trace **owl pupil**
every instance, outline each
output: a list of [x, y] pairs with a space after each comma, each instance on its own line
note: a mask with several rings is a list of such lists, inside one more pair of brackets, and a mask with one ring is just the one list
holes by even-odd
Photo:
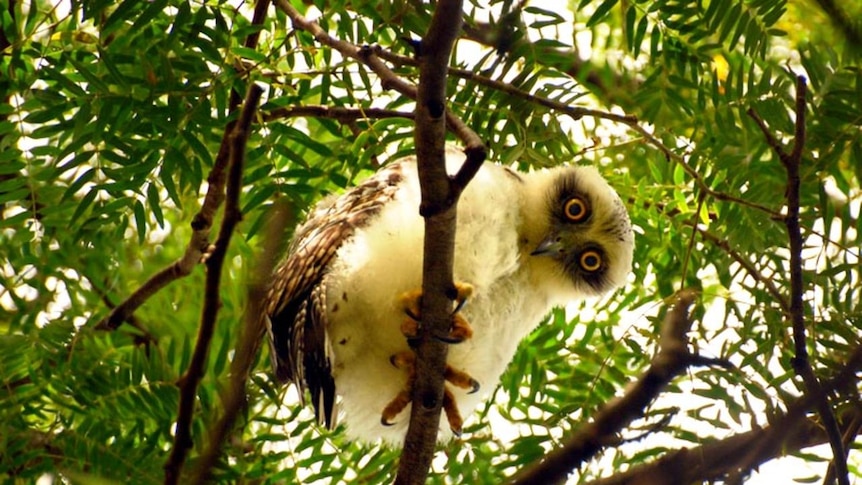
[[581, 254], [580, 259], [580, 265], [583, 270], [587, 272], [593, 272], [598, 271], [601, 267], [601, 256], [594, 250], [589, 250]]
[[580, 222], [584, 220], [588, 217], [586, 204], [584, 200], [578, 197], [574, 197], [566, 201], [564, 208], [566, 218], [573, 222]]

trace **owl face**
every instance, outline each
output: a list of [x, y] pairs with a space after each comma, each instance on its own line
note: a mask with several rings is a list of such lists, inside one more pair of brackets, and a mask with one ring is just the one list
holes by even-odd
[[530, 255], [537, 257], [550, 257], [557, 263], [559, 269], [585, 294], [597, 295], [608, 291], [622, 284], [631, 268], [633, 247], [633, 235], [628, 215], [618, 195], [593, 167], [565, 167], [555, 174], [546, 202], [547, 232], [543, 239]]

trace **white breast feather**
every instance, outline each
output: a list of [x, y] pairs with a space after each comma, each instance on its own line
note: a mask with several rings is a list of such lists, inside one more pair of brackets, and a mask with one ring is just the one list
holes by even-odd
[[[367, 227], [357, 230], [353, 238], [340, 248], [326, 278], [330, 325], [329, 332], [333, 350], [333, 373], [350, 437], [371, 441], [380, 438], [394, 444], [401, 444], [409, 419], [409, 407], [400, 414], [395, 425], [386, 428], [380, 424], [381, 411], [404, 386], [407, 374], [390, 364], [390, 355], [409, 349], [400, 328], [405, 315], [398, 303], [399, 294], [421, 287], [421, 277], [424, 222], [418, 214], [420, 195], [414, 164], [404, 164], [405, 181], [395, 197]], [[519, 238], [518, 228], [523, 225], [524, 183], [501, 167], [486, 163], [461, 197], [459, 208], [454, 272], [456, 280], [472, 284], [476, 290], [462, 311], [474, 330], [472, 339], [450, 347], [448, 364], [468, 373], [482, 385], [479, 393], [469, 394], [462, 389], [452, 388], [462, 416], [469, 418], [475, 408], [497, 385], [520, 340], [536, 326], [553, 305], [563, 302], [554, 293], [564, 294], [565, 280], [536, 282], [535, 265], [525, 264], [529, 250]], [[452, 436], [444, 418], [439, 429], [441, 440]]]

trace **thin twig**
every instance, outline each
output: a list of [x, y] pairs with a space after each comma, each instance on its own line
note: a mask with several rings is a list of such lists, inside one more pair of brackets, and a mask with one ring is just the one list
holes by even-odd
[[805, 76], [797, 76], [796, 83], [794, 146], [789, 154], [768, 128], [766, 124], [752, 108], [747, 109], [748, 115], [756, 122], [768, 144], [779, 158], [787, 173], [787, 184], [785, 194], [787, 205], [787, 213], [783, 218], [788, 233], [790, 256], [790, 316], [795, 355], [792, 362], [795, 373], [801, 377], [808, 394], [820, 396], [817, 401], [817, 409], [826, 431], [832, 448], [836, 475], [839, 485], [849, 485], [845, 451], [838, 425], [827, 398], [821, 391], [821, 385], [814, 372], [808, 357], [805, 322], [805, 310], [803, 298], [804, 286], [802, 263], [802, 253], [804, 241], [801, 234], [799, 218], [800, 210], [800, 169], [805, 141], [805, 122], [807, 86]]
[[271, 212], [263, 240], [263, 247], [252, 275], [248, 291], [248, 302], [244, 315], [244, 323], [230, 368], [230, 381], [227, 392], [222, 393], [223, 411], [219, 419], [215, 424], [208, 438], [206, 449], [197, 462], [195, 477], [191, 483], [199, 484], [208, 482], [223, 448], [240, 412], [246, 403], [246, 385], [262, 339], [265, 312], [261, 307], [267, 285], [266, 277], [277, 262], [278, 250], [284, 228], [289, 226], [289, 220], [292, 214], [285, 203], [276, 205]]
[[[851, 408], [848, 414], [855, 413], [849, 420], [847, 415], [843, 416], [842, 422], [849, 423], [844, 427], [842, 439], [846, 453], [855, 441], [857, 437], [862, 429], [862, 407], [858, 403]], [[835, 483], [836, 479], [836, 462], [832, 460], [823, 479], [823, 485], [829, 485]]]
[[229, 162], [224, 215], [212, 253], [206, 262], [207, 270], [204, 301], [198, 335], [189, 366], [177, 383], [180, 391], [179, 406], [174, 440], [171, 452], [165, 467], [165, 485], [174, 485], [179, 483], [182, 468], [189, 450], [193, 444], [191, 431], [194, 405], [197, 394], [197, 388], [203, 376], [210, 343], [213, 335], [220, 302], [219, 289], [223, 264], [234, 229], [241, 219], [239, 200], [242, 186], [242, 175], [245, 153], [245, 146], [253, 116], [256, 111], [263, 90], [258, 84], [251, 84], [242, 110], [230, 137]]
[[[452, 75], [468, 79], [568, 115], [575, 120], [587, 116], [605, 119], [626, 125], [641, 136], [646, 142], [660, 151], [666, 159], [680, 165], [683, 169], [707, 195], [717, 200], [733, 202], [765, 213], [774, 218], [780, 218], [780, 214], [766, 206], [715, 190], [708, 186], [694, 167], [687, 163], [683, 157], [672, 150], [647, 129], [640, 125], [636, 117], [570, 105], [529, 93], [507, 84], [464, 70], [451, 68], [447, 71]], [[368, 66], [380, 77], [384, 89], [393, 89], [415, 101], [417, 94], [416, 86], [405, 81], [392, 71], [383, 61], [384, 60], [400, 65], [417, 65], [418, 61], [388, 51], [379, 46], [358, 46], [331, 36], [322, 29], [317, 22], [311, 21], [302, 16], [287, 0], [276, 0], [277, 4], [291, 19], [295, 28], [307, 31], [313, 35], [316, 41], [337, 50], [344, 56], [356, 59]], [[484, 152], [482, 140], [456, 116], [447, 109], [446, 114], [448, 128], [464, 143], [469, 162], [471, 152]]]
[[[582, 61], [581, 56], [575, 48], [561, 49], [536, 45], [525, 36], [520, 36], [512, 30], [523, 24], [523, 19], [515, 17], [515, 19], [501, 18], [499, 22], [494, 23], [471, 21], [464, 27], [465, 37], [477, 43], [497, 49], [501, 56], [528, 51], [537, 52], [534, 58], [537, 62], [560, 70], [580, 84], [600, 93], [601, 98], [609, 100], [614, 104], [630, 104], [631, 97], [625, 94], [636, 92], [638, 81], [626, 78], [618, 72], [607, 74], [609, 65], [599, 73], [588, 61]], [[549, 63], [544, 59], [566, 59], [565, 64]], [[520, 7], [510, 12], [507, 16], [518, 15]]]
[[698, 224], [697, 222], [700, 216], [705, 198], [705, 193], [699, 192], [697, 199], [697, 206], [695, 210], [685, 222], [692, 228], [692, 234], [688, 242], [685, 255], [682, 260], [682, 267], [679, 274], [681, 275], [680, 290], [684, 289], [687, 276], [688, 265], [690, 261], [692, 253], [694, 249], [696, 240], [696, 236], [698, 229]]
[[[697, 233], [705, 240], [710, 242], [722, 250], [742, 267], [754, 280], [763, 285], [785, 313], [789, 313], [789, 306], [784, 295], [779, 290], [771, 278], [764, 276], [749, 259], [742, 255], [731, 246], [729, 241], [706, 230], [696, 226]], [[684, 221], [685, 226], [690, 221]]]
[[[732, 247], [729, 241], [705, 229], [699, 225], [695, 218], [681, 220], [681, 224], [692, 228], [703, 239], [713, 244], [723, 251], [735, 261], [757, 282], [763, 285], [784, 312], [789, 314], [789, 305], [785, 297], [780, 291], [771, 278], [763, 275], [751, 261]], [[645, 208], [654, 207], [668, 217], [679, 215], [679, 209], [668, 209], [666, 205], [660, 202], [642, 201], [640, 205]], [[639, 204], [636, 198], [629, 198], [628, 202], [633, 205]], [[710, 219], [714, 219], [714, 214], [710, 214]]]
[[[626, 125], [641, 136], [644, 140], [662, 153], [666, 159], [680, 165], [689, 176], [693, 178], [700, 189], [711, 197], [717, 200], [732, 202], [764, 212], [774, 218], [781, 217], [773, 209], [726, 193], [714, 190], [705, 183], [697, 170], [686, 162], [683, 156], [679, 155], [668, 147], [652, 133], [642, 126], [636, 116], [620, 114], [578, 106], [574, 106], [527, 92], [508, 83], [498, 81], [465, 69], [449, 68], [449, 74], [505, 93], [524, 100], [553, 110], [567, 115], [574, 120], [587, 116], [604, 119]], [[374, 50], [377, 56], [394, 64], [416, 66], [418, 61], [412, 58], [394, 53], [375, 45]]]
[[[573, 120], [577, 120], [585, 116], [589, 116], [627, 124], [638, 122], [637, 118], [633, 115], [622, 115], [606, 111], [577, 106], [573, 106], [554, 100], [529, 93], [509, 83], [496, 80], [469, 70], [450, 67], [448, 71], [449, 75], [476, 83], [544, 107], [565, 113], [570, 116]], [[403, 65], [418, 66], [418, 61], [414, 58], [395, 53], [375, 45], [375, 53], [383, 59], [397, 65]]]
[[332, 119], [345, 123], [366, 119], [403, 118], [413, 120], [415, 116], [414, 112], [409, 112], [377, 108], [353, 108], [317, 105], [296, 106], [277, 108], [262, 114], [261, 121], [268, 122], [286, 118], [311, 116], [312, 117]]
[[214, 215], [223, 200], [224, 179], [223, 172], [228, 160], [225, 158], [216, 160], [208, 178], [209, 186], [200, 210], [194, 217], [191, 224], [193, 231], [182, 257], [167, 267], [161, 270], [152, 276], [125, 300], [114, 308], [108, 315], [94, 327], [98, 330], [116, 330], [124, 321], [128, 321], [134, 312], [151, 297], [163, 288], [174, 281], [190, 274], [193, 269], [201, 260], [209, 243], [209, 235]]
[[[114, 308], [95, 328], [103, 330], [114, 330], [130, 317], [139, 307], [155, 294], [174, 281], [189, 275], [196, 265], [200, 263], [209, 246], [209, 235], [214, 216], [224, 199], [225, 171], [229, 161], [228, 137], [233, 131], [235, 120], [227, 124], [218, 154], [207, 179], [208, 187], [201, 209], [193, 218], [191, 224], [193, 231], [182, 257], [170, 265], [152, 276], [125, 300]], [[260, 0], [256, 3], [252, 21], [254, 25], [262, 25], [270, 0]], [[242, 100], [241, 95], [236, 90], [232, 90], [229, 105], [229, 112], [233, 113]], [[253, 49], [257, 46], [260, 32], [254, 32], [245, 39], [245, 47]]]
[[694, 292], [681, 290], [673, 307], [667, 314], [663, 325], [659, 351], [652, 360], [650, 367], [627, 391], [624, 395], [610, 402], [595, 415], [593, 420], [573, 434], [561, 448], [552, 451], [542, 460], [522, 470], [512, 479], [511, 484], [549, 484], [562, 482], [570, 472], [592, 457], [611, 442], [614, 434], [642, 415], [647, 407], [670, 381], [688, 367], [694, 365], [727, 364], [723, 362], [700, 358], [689, 351], [687, 335], [692, 323], [688, 310], [694, 299]]
[[[367, 66], [378, 75], [384, 89], [392, 89], [411, 99], [416, 100], [418, 96], [418, 90], [416, 86], [406, 81], [391, 70], [376, 53], [376, 49], [370, 46], [358, 46], [332, 36], [322, 29], [317, 22], [309, 20], [303, 16], [286, 0], [276, 0], [277, 5], [291, 20], [294, 27], [309, 32], [320, 43], [336, 50], [344, 56], [358, 60]], [[479, 150], [483, 145], [481, 138], [460, 119], [444, 106], [447, 128], [453, 132], [464, 144], [468, 154], [472, 151]], [[441, 67], [445, 73], [445, 66]]]

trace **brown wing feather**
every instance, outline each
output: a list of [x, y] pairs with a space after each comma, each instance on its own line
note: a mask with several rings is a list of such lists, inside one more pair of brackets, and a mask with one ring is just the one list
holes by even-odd
[[356, 228], [366, 225], [395, 194], [398, 185], [403, 179], [400, 163], [383, 170], [339, 197], [321, 202], [297, 230], [286, 257], [275, 270], [264, 307], [272, 361], [276, 378], [282, 382], [294, 382], [304, 400], [304, 390], [309, 389], [318, 420], [330, 427], [335, 425], [335, 387], [331, 372], [327, 331], [326, 294], [323, 278], [339, 247], [352, 236]]

